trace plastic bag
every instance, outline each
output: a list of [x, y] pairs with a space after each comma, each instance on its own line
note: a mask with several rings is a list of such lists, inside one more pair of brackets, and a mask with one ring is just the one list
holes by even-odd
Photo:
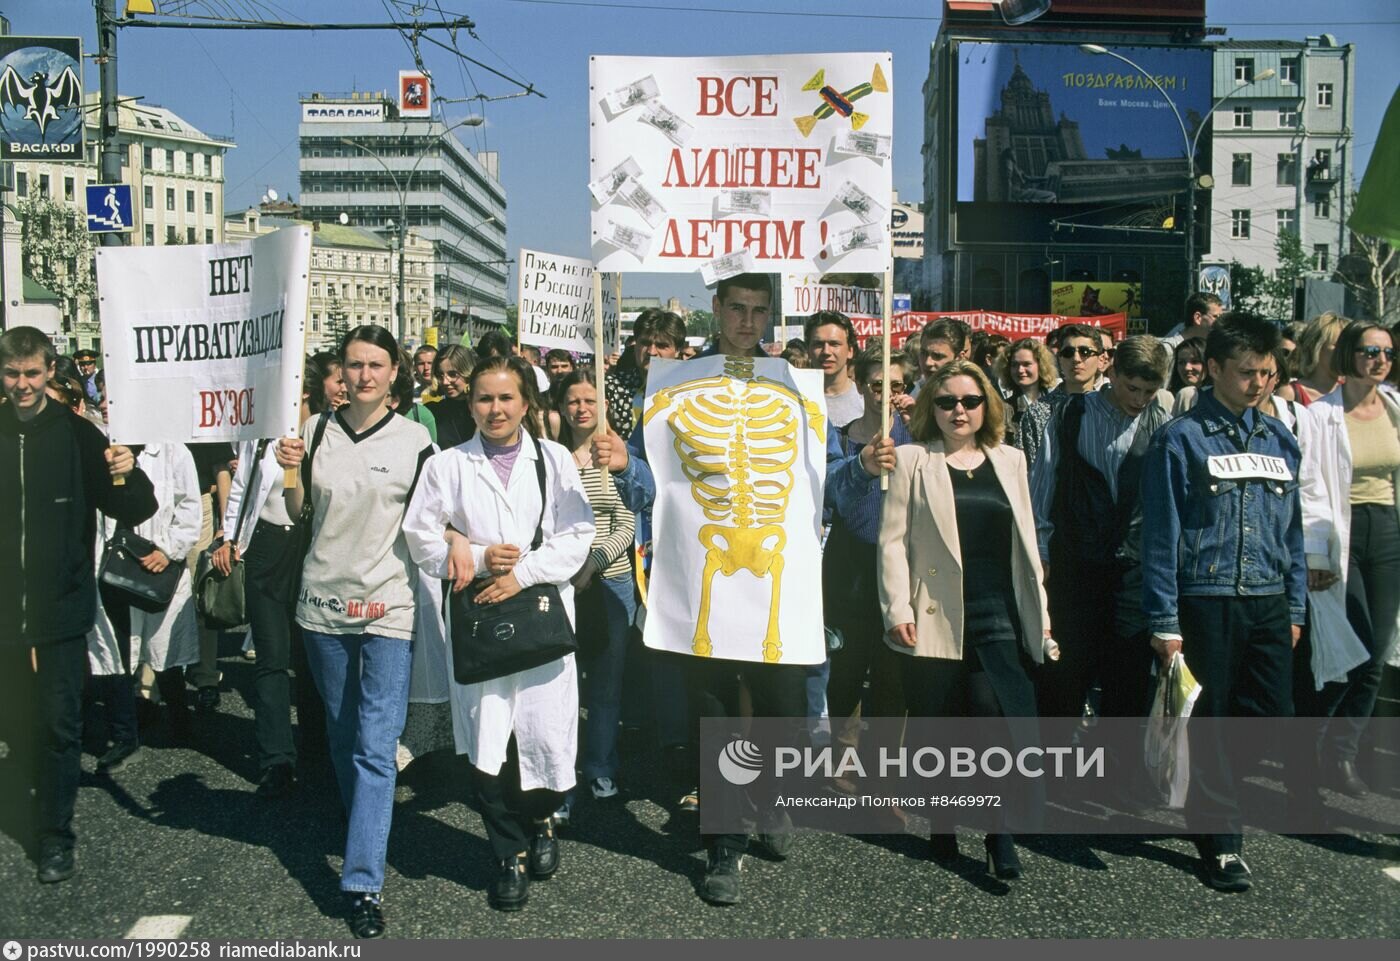
[[1187, 667], [1183, 655], [1177, 651], [1165, 671], [1159, 671], [1144, 742], [1144, 757], [1150, 782], [1164, 800], [1166, 807], [1178, 809], [1185, 805], [1190, 773], [1187, 723], [1201, 687]]

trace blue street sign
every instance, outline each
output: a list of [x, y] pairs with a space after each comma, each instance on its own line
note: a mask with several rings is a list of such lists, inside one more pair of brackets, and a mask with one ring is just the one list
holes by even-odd
[[98, 184], [86, 186], [87, 216], [89, 233], [126, 232], [134, 231], [134, 213], [132, 201], [132, 188], [125, 184]]

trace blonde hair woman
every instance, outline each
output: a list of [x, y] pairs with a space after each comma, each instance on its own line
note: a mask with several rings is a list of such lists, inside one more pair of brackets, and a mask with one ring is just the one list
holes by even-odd
[[1338, 382], [1338, 374], [1334, 371], [1331, 359], [1340, 333], [1351, 322], [1345, 317], [1329, 311], [1314, 318], [1300, 336], [1291, 359], [1291, 367], [1295, 377], [1292, 387], [1297, 403], [1307, 406], [1332, 390]]

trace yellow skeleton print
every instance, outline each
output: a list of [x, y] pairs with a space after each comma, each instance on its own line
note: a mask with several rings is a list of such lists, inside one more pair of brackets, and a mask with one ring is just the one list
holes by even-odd
[[723, 374], [682, 383], [656, 393], [645, 412], [644, 424], [663, 411], [692, 494], [710, 524], [701, 525], [698, 535], [706, 559], [702, 577], [700, 608], [692, 644], [693, 654], [709, 657], [714, 653], [709, 627], [713, 586], [717, 573], [728, 577], [743, 569], [760, 578], [771, 577], [770, 605], [762, 652], [764, 662], [778, 663], [783, 655], [778, 620], [786, 536], [782, 527], [794, 484], [799, 452], [798, 437], [805, 416], [819, 443], [825, 444], [826, 422], [820, 407], [780, 381], [755, 375], [753, 358], [727, 357]]

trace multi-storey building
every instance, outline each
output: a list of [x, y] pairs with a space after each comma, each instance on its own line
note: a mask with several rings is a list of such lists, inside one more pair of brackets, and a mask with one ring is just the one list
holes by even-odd
[[[462, 340], [504, 324], [507, 298], [506, 197], [498, 178], [498, 158], [494, 152], [473, 153], [455, 136], [456, 125], [433, 120], [399, 118], [394, 102], [382, 94], [308, 94], [301, 97], [300, 150], [300, 200], [304, 216], [331, 223], [345, 213], [352, 225], [379, 230], [403, 223], [419, 232], [433, 247], [433, 322], [443, 343]], [[406, 342], [427, 340], [426, 329], [410, 325], [404, 332]]]
[[[364, 324], [375, 324], [396, 330], [398, 262], [397, 246], [361, 227], [269, 216], [254, 208], [228, 216], [224, 234], [229, 241], [247, 239], [286, 227], [309, 223], [313, 227], [306, 351], [334, 349], [346, 330]], [[406, 317], [408, 329], [421, 331], [431, 326], [433, 313], [433, 286], [432, 245], [415, 231], [408, 231], [404, 264]]]
[[[1214, 93], [1221, 100], [1213, 119], [1214, 214], [1211, 229], [1211, 258], [1274, 270], [1278, 265], [1274, 242], [1282, 231], [1294, 231], [1312, 257], [1314, 269], [1329, 276], [1345, 249], [1353, 168], [1354, 46], [1339, 44], [1330, 34], [1299, 40], [1226, 40], [1215, 46]], [[1254, 80], [1267, 70], [1275, 71], [1269, 78]]]

